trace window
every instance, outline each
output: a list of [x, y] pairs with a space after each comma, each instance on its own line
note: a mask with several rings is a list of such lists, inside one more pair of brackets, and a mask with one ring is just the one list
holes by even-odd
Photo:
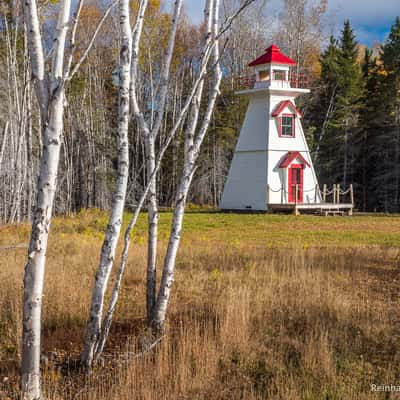
[[285, 115], [285, 114], [281, 116], [280, 121], [280, 136], [287, 137], [294, 137], [295, 135], [295, 116], [291, 114], [289, 115]]
[[286, 75], [285, 71], [281, 70], [273, 70], [273, 79], [276, 80], [286, 80]]
[[263, 70], [259, 71], [259, 80], [262, 81], [266, 81], [270, 79], [270, 75], [268, 70]]

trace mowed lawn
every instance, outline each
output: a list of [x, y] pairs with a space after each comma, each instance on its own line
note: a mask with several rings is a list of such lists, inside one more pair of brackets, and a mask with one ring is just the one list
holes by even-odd
[[[47, 263], [43, 317], [44, 388], [49, 399], [263, 399], [350, 399], [396, 398], [396, 394], [377, 393], [371, 390], [373, 384], [400, 384], [400, 217], [396, 215], [362, 215], [350, 217], [329, 217], [222, 213], [201, 209], [188, 209], [185, 219], [165, 337], [151, 353], [130, 361], [118, 362], [126, 351], [137, 352], [146, 335], [145, 323], [146, 214], [142, 214], [135, 232], [119, 304], [104, 360], [89, 382], [70, 363], [80, 355], [92, 286], [108, 213], [97, 210], [88, 210], [72, 216], [55, 218], [51, 230]], [[18, 365], [20, 354], [20, 333], [22, 277], [26, 253], [24, 249], [2, 249], [0, 254], [0, 396], [16, 396], [18, 384]], [[0, 246], [28, 243], [29, 224], [0, 227]], [[171, 212], [162, 212], [160, 221], [159, 271], [169, 235]], [[131, 216], [127, 212], [124, 225]]]
[[[225, 213], [193, 209], [189, 209], [185, 216], [183, 232], [183, 241], [210, 242], [229, 244], [238, 244], [242, 243], [247, 245], [275, 247], [320, 246], [337, 246], [344, 247], [367, 246], [381, 246], [396, 247], [400, 246], [400, 215], [368, 214], [349, 217], [322, 217], [307, 215], [295, 217], [291, 215], [265, 214], [247, 214]], [[64, 236], [77, 233], [84, 237], [94, 236], [98, 238], [102, 236], [107, 223], [107, 213], [97, 210], [91, 210], [82, 212], [72, 216], [55, 218], [52, 225], [52, 234]], [[0, 245], [6, 245], [14, 243], [27, 243], [29, 236], [29, 225], [23, 224], [0, 227]], [[171, 212], [161, 212], [160, 221], [160, 236], [163, 240], [168, 237], [172, 216]], [[146, 214], [143, 212], [133, 233], [140, 243], [145, 240], [146, 232]], [[125, 213], [125, 226], [131, 215], [131, 213]]]

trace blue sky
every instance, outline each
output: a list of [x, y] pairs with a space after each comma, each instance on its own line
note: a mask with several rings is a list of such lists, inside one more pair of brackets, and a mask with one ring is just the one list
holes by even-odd
[[[337, 35], [342, 27], [344, 19], [349, 18], [357, 36], [359, 42], [370, 46], [376, 41], [381, 42], [385, 39], [396, 16], [400, 14], [400, 0], [328, 0], [329, 27], [328, 32]], [[200, 0], [186, 0], [184, 4], [188, 14], [193, 21], [197, 23], [201, 20], [204, 1]], [[273, 15], [278, 13], [282, 5], [282, 0], [267, 0], [266, 11], [266, 15]]]

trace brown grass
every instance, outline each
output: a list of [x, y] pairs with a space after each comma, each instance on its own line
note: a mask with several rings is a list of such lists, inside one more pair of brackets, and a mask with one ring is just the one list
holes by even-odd
[[[247, 216], [242, 216], [244, 231], [233, 232], [228, 222], [224, 227], [230, 239], [236, 235], [236, 239], [225, 242], [222, 237], [217, 241], [200, 238], [194, 230], [186, 232], [177, 263], [177, 271], [166, 336], [152, 351], [134, 360], [126, 354], [138, 352], [147, 335], [144, 324], [145, 241], [140, 238], [130, 253], [129, 265], [110, 341], [102, 364], [88, 380], [75, 369], [75, 362], [81, 349], [94, 271], [96, 267], [101, 243], [101, 229], [90, 231], [75, 226], [72, 220], [62, 219], [55, 222], [48, 255], [43, 316], [44, 387], [48, 399], [197, 399], [350, 399], [366, 399], [385, 398], [370, 391], [370, 384], [399, 384], [400, 366], [400, 321], [399, 312], [400, 276], [399, 272], [400, 252], [397, 246], [369, 245], [326, 245], [322, 239], [317, 247], [300, 242], [285, 249], [278, 243], [263, 247], [252, 239], [258, 234], [249, 227]], [[21, 286], [25, 256], [23, 251], [0, 252], [0, 397], [15, 396], [18, 379]], [[25, 241], [29, 229], [23, 225], [3, 228], [2, 243]], [[366, 217], [359, 225], [382, 225], [382, 231], [396, 232], [392, 222]], [[259, 215], [259, 235], [266, 235], [269, 243], [275, 239], [268, 230], [268, 217]], [[347, 223], [356, 232], [353, 219], [337, 219], [345, 232]], [[85, 226], [96, 223], [92, 214], [81, 216]], [[294, 224], [284, 216], [282, 224]], [[253, 224], [255, 216], [248, 216]]]

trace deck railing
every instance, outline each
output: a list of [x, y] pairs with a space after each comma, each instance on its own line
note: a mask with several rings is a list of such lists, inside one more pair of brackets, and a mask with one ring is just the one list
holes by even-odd
[[[306, 204], [306, 202], [299, 202], [298, 200], [300, 197], [300, 192], [303, 197], [305, 193], [309, 193], [314, 192], [313, 200], [315, 204], [319, 201], [323, 204], [341, 204], [345, 203], [354, 205], [354, 197], [353, 184], [350, 184], [346, 190], [342, 190], [340, 184], [334, 184], [330, 191], [325, 183], [321, 192], [318, 184], [313, 188], [305, 190], [301, 190], [300, 186], [297, 183], [294, 187], [295, 191], [294, 201], [289, 203], [294, 204]], [[289, 192], [283, 185], [278, 189], [274, 189], [269, 185], [267, 185], [267, 204], [271, 204], [270, 201], [271, 193], [280, 193], [280, 203], [273, 203], [276, 204], [289, 204], [288, 198]]]
[[242, 90], [265, 87], [280, 87], [284, 88], [288, 87], [295, 88], [307, 88], [309, 85], [309, 80], [307, 75], [303, 73], [291, 73], [289, 80], [275, 79], [266, 80], [262, 81], [256, 81], [256, 75], [248, 75], [240, 76], [236, 78], [236, 82], [238, 89]]
[[[330, 191], [325, 183], [321, 192], [322, 196], [322, 202], [327, 203], [339, 204], [343, 203], [343, 198], [348, 199], [350, 203], [354, 205], [354, 197], [353, 184], [350, 184], [346, 190], [342, 190], [340, 184], [334, 184]], [[331, 199], [331, 201], [328, 200]]]

